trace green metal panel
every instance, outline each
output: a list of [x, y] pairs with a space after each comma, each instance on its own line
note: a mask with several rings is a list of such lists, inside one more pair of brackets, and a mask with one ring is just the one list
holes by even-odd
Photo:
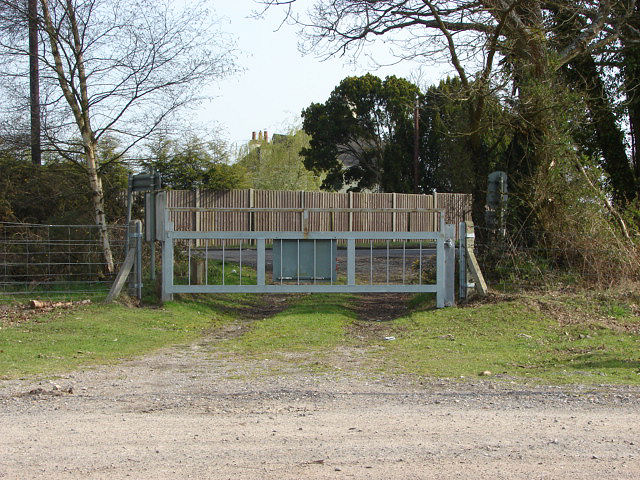
[[298, 240], [286, 240], [278, 239], [273, 241], [273, 276], [275, 281], [288, 280], [325, 280], [336, 281], [336, 274], [337, 242], [331, 239], [317, 240], [304, 239]]

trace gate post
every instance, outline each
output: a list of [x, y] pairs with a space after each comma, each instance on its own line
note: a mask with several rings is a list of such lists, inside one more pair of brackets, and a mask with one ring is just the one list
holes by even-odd
[[173, 300], [173, 295], [170, 291], [174, 277], [174, 250], [172, 233], [174, 228], [173, 223], [169, 219], [169, 212], [168, 208], [164, 208], [163, 214], [164, 212], [163, 230], [161, 238], [162, 240], [162, 273], [161, 296], [161, 302], [165, 302]]
[[130, 295], [135, 296], [140, 300], [142, 296], [142, 222], [139, 220], [134, 220], [129, 223], [127, 236], [129, 248], [134, 250], [133, 273], [130, 277], [129, 286], [129, 291]]
[[446, 224], [444, 229], [445, 239], [444, 243], [445, 263], [445, 280], [444, 278], [445, 287], [444, 306], [453, 306], [455, 303], [455, 226], [451, 224]]
[[465, 222], [460, 222], [459, 225], [458, 235], [459, 241], [458, 247], [459, 271], [459, 299], [463, 300], [467, 298], [468, 279], [467, 278], [466, 253], [467, 243], [467, 230]]
[[441, 308], [453, 306], [455, 302], [455, 226], [446, 224], [439, 233], [436, 248], [436, 281], [437, 285], [436, 304], [436, 308]]
[[445, 240], [445, 235], [443, 231], [440, 231], [437, 238], [436, 247], [436, 285], [437, 289], [436, 298], [436, 308], [445, 308], [445, 248], [444, 244]]

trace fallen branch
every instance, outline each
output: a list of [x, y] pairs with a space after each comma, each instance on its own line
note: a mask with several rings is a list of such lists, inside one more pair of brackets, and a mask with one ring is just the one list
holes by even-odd
[[69, 308], [74, 306], [91, 304], [91, 300], [85, 299], [86, 300], [63, 302], [44, 301], [36, 300], [31, 300], [29, 303], [29, 307], [32, 309], [46, 309], [65, 308]]

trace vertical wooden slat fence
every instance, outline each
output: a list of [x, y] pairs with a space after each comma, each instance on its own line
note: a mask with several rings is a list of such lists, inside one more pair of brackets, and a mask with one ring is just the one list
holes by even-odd
[[[439, 193], [432, 195], [423, 195], [392, 193], [342, 193], [262, 190], [243, 189], [220, 192], [206, 190], [194, 191], [171, 190], [167, 192], [167, 202], [169, 209], [179, 207], [212, 209], [219, 208], [344, 208], [431, 209], [444, 208], [446, 224], [455, 224], [471, 219], [471, 194]], [[171, 211], [171, 219], [178, 231], [300, 231], [302, 223], [301, 212], [255, 212]], [[437, 215], [432, 212], [409, 213], [405, 212], [310, 212], [309, 227], [311, 231], [437, 231]]]

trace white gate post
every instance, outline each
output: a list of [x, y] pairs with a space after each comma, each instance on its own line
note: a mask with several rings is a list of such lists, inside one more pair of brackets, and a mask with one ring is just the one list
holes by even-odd
[[444, 306], [453, 306], [455, 303], [455, 226], [450, 224], [446, 224], [444, 229], [445, 239], [444, 243], [445, 257], [445, 277], [444, 281], [445, 285], [445, 291]]
[[445, 234], [441, 230], [438, 235], [436, 246], [436, 285], [437, 289], [436, 298], [436, 307], [441, 308], [445, 307], [445, 248], [444, 244], [445, 240]]
[[170, 221], [169, 216], [169, 210], [165, 204], [163, 210], [164, 215], [163, 230], [161, 238], [162, 242], [162, 274], [161, 297], [161, 302], [165, 302], [173, 300], [173, 295], [171, 292], [171, 287], [173, 286], [174, 276], [174, 249], [172, 233], [174, 229], [173, 222]]
[[468, 277], [467, 279], [466, 252], [467, 230], [465, 221], [459, 223], [458, 235], [459, 241], [458, 241], [459, 279], [459, 299], [462, 300], [467, 299]]

